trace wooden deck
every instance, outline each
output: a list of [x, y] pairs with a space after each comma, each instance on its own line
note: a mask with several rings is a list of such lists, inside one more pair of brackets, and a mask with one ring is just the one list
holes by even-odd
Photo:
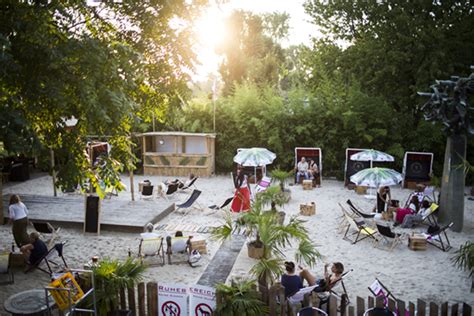
[[[128, 201], [112, 197], [101, 201], [100, 217], [101, 229], [118, 231], [135, 232], [142, 232], [145, 225], [149, 222], [156, 223], [172, 212], [175, 208], [174, 204], [163, 199]], [[49, 222], [55, 226], [67, 227], [82, 228], [84, 222], [85, 208], [85, 197], [80, 195], [76, 196], [66, 196], [58, 197], [38, 195], [32, 195], [22, 194], [21, 199], [29, 209], [29, 219], [41, 222]], [[8, 219], [8, 203], [9, 195], [3, 195], [4, 208], [3, 212], [6, 219]]]

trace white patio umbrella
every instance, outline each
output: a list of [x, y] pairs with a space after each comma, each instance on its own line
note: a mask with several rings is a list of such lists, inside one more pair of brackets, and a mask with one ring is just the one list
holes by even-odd
[[364, 150], [352, 155], [351, 155], [350, 159], [356, 161], [370, 161], [370, 168], [372, 168], [373, 162], [373, 161], [382, 162], [386, 161], [388, 162], [392, 162], [394, 161], [394, 157], [386, 153], [372, 149], [367, 149], [369, 150]]
[[380, 168], [376, 167], [362, 170], [358, 172], [350, 177], [350, 181], [360, 186], [365, 186], [374, 188], [378, 188], [382, 186], [387, 186], [396, 185], [400, 183], [403, 179], [402, 175], [398, 172], [392, 169], [386, 168]]
[[255, 179], [256, 177], [256, 167], [265, 166], [272, 163], [276, 156], [277, 155], [265, 148], [252, 147], [254, 148], [249, 148], [243, 149], [237, 153], [234, 157], [233, 161], [243, 166], [249, 166], [254, 167], [255, 173]]

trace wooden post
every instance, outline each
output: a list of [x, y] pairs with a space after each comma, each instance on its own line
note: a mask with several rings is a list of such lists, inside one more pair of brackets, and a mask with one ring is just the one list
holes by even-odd
[[148, 308], [148, 314], [151, 315], [158, 315], [158, 284], [155, 282], [149, 282], [151, 283], [147, 283], [147, 288]]
[[446, 302], [442, 304], [441, 307], [441, 315], [444, 316], [448, 316], [448, 303]]
[[337, 300], [336, 296], [335, 296], [331, 294], [329, 298], [329, 304], [328, 309], [329, 313], [327, 313], [331, 316], [337, 316]]
[[53, 193], [55, 198], [57, 196], [56, 185], [56, 174], [54, 169], [55, 165], [55, 161], [54, 152], [52, 148], [50, 148], [50, 163], [52, 175], [53, 187]]
[[134, 287], [130, 287], [132, 288], [128, 288], [128, 296], [129, 310], [131, 310], [133, 315], [136, 315], [136, 304], [135, 295], [135, 291]]
[[138, 284], [138, 300], [139, 316], [146, 316], [146, 309], [145, 304], [146, 306], [145, 293], [145, 286], [143, 282], [142, 282]]
[[451, 316], [458, 316], [458, 312], [459, 306], [458, 304], [454, 304], [453, 306], [452, 304], [451, 312]]
[[359, 316], [363, 316], [363, 315], [365, 311], [365, 303], [363, 298], [357, 297], [356, 300], [356, 304], [357, 308], [356, 315]]
[[426, 310], [426, 302], [425, 302], [422, 300], [418, 299], [417, 302], [417, 316], [425, 316]]
[[411, 316], [415, 316], [416, 311], [415, 304], [411, 302], [409, 302], [409, 312]]
[[399, 315], [404, 315], [405, 313], [406, 308], [405, 306], [405, 302], [400, 300], [397, 300], [397, 311]]
[[432, 316], [438, 316], [438, 308], [437, 304], [436, 304], [432, 302], [430, 302], [429, 307], [429, 315]]
[[463, 303], [462, 314], [464, 316], [466, 316], [471, 315], [472, 311], [472, 310], [471, 306], [465, 303]]
[[130, 184], [131, 200], [134, 201], [135, 201], [134, 194], [134, 174], [132, 169], [129, 169], [130, 177]]
[[5, 223], [5, 221], [3, 211], [3, 173], [2, 176], [0, 179], [0, 225], [4, 225]]
[[124, 310], [127, 308], [126, 305], [126, 301], [125, 288], [121, 288], [119, 292], [120, 303], [120, 307], [123, 311]]

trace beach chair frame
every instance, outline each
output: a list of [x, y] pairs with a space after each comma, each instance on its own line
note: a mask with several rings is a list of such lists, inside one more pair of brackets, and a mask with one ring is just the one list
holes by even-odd
[[[193, 268], [197, 266], [195, 265], [190, 260], [190, 254], [191, 256], [193, 250], [191, 242], [192, 236], [184, 237], [175, 237], [167, 236], [166, 238], [166, 242], [167, 246], [166, 253], [168, 260], [168, 264], [172, 265], [173, 264], [185, 263], [189, 264]], [[173, 239], [177, 239], [175, 238], [187, 238], [186, 243], [186, 247], [185, 252], [180, 252], [176, 254], [172, 252], [172, 247]], [[172, 259], [174, 255], [177, 256], [181, 256], [186, 255], [186, 259], [178, 260], [172, 260]]]
[[374, 218], [376, 214], [377, 213], [371, 213], [369, 214], [364, 212], [354, 203], [349, 199], [345, 202], [349, 205], [351, 211], [360, 216], [364, 218]]
[[[381, 237], [376, 244], [377, 249], [378, 247], [382, 241], [386, 241], [389, 245], [388, 250], [392, 251], [397, 245], [402, 243], [402, 235], [397, 233], [392, 232], [391, 228], [386, 224], [377, 222], [376, 225], [378, 232]], [[391, 240], [388, 239], [390, 238]]]
[[[344, 213], [346, 217], [346, 219], [349, 224], [344, 235], [343, 239], [350, 241], [354, 244], [365, 239], [369, 238], [373, 239], [374, 242], [378, 242], [378, 240], [375, 236], [379, 233], [377, 231], [367, 226], [363, 220], [359, 221], [353, 218], [346, 213]], [[348, 238], [348, 234], [351, 227], [355, 229], [357, 231], [352, 234], [352, 235], [356, 235], [356, 237], [353, 241]]]
[[[427, 243], [428, 243], [436, 247], [444, 252], [445, 252], [449, 251], [452, 247], [450, 243], [449, 239], [446, 233], [447, 230], [452, 227], [454, 223], [452, 222], [442, 227], [436, 232], [431, 234], [431, 238], [427, 238]], [[437, 236], [436, 240], [432, 237]], [[443, 235], [445, 240], [444, 242], [443, 240]]]
[[[200, 210], [203, 210], [202, 206], [196, 201], [198, 199], [202, 192], [200, 190], [194, 189], [193, 191], [186, 201], [180, 204], [176, 205], [176, 211], [182, 209], [188, 209], [192, 207], [194, 207]], [[195, 203], [196, 205], [197, 203], [198, 207], [194, 206]], [[186, 211], [184, 214], [186, 215]]]
[[[140, 241], [138, 253], [138, 257], [139, 257], [142, 263], [146, 261], [146, 258], [154, 257], [158, 257], [158, 259], [162, 259], [157, 264], [146, 262], [150, 266], [162, 265], [161, 266], [165, 265], [165, 257], [164, 248], [163, 237], [157, 237], [155, 238], [149, 238], [141, 239]], [[143, 254], [143, 250], [148, 242], [154, 244], [151, 246], [156, 246], [156, 251], [154, 251], [153, 255], [148, 255], [144, 253]]]
[[[60, 226], [59, 228], [55, 228], [48, 222], [37, 222], [31, 221], [31, 223], [34, 229], [44, 237], [49, 236], [48, 244], [47, 245], [48, 249], [50, 249], [54, 244], [55, 240], [59, 238], [59, 231], [61, 230]], [[47, 238], [43, 238], [41, 239], [45, 239]]]
[[[68, 266], [63, 255], [63, 249], [66, 243], [62, 242], [63, 243], [56, 243], [53, 247], [48, 250], [49, 251], [34, 263], [30, 263], [25, 271], [27, 273], [33, 271], [37, 269], [50, 275], [50, 277], [53, 273], [51, 266], [51, 264], [55, 266], [60, 266], [60, 264], [55, 261], [51, 260], [50, 258], [53, 254], [55, 250], [59, 258], [61, 258], [65, 268], [68, 268]], [[40, 266], [44, 262], [46, 265], [47, 269]]]

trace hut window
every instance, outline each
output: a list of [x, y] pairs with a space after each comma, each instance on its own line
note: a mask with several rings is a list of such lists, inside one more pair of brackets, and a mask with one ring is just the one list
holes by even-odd
[[206, 139], [205, 137], [191, 136], [187, 136], [184, 143], [185, 143], [185, 153], [190, 154], [207, 154], [207, 144]]

